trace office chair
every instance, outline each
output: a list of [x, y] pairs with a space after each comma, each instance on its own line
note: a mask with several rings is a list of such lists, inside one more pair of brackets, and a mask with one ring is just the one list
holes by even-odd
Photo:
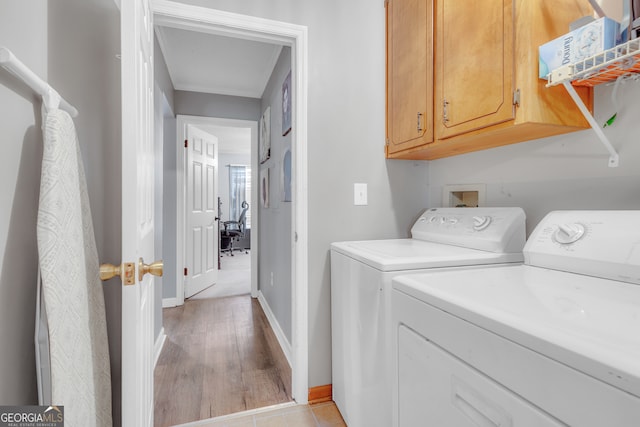
[[[242, 210], [237, 221], [223, 221], [224, 230], [221, 231], [221, 237], [229, 239], [229, 243], [227, 248], [221, 250], [221, 252], [229, 252], [233, 256], [234, 249], [233, 244], [234, 240], [237, 241], [245, 236], [246, 226], [246, 215], [249, 205], [246, 201], [243, 201], [241, 206]], [[244, 247], [245, 253], [249, 253]]]

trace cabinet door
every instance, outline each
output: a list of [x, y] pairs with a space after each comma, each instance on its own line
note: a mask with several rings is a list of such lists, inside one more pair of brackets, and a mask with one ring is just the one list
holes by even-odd
[[437, 39], [435, 67], [436, 80], [435, 109], [436, 132], [437, 138], [445, 138], [482, 128], [513, 119], [515, 113], [513, 104], [514, 46], [513, 20], [514, 16], [512, 0], [486, 0], [478, 1], [436, 0], [436, 17]]
[[433, 141], [433, 0], [389, 0], [387, 6], [387, 136], [388, 142], [387, 155], [417, 147]]

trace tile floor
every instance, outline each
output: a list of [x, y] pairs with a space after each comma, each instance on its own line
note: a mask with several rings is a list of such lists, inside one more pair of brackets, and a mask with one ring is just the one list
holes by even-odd
[[334, 402], [328, 402], [309, 405], [284, 404], [275, 406], [271, 408], [266, 408], [255, 411], [247, 411], [242, 413], [219, 417], [181, 425], [181, 427], [298, 427], [321, 427], [346, 426]]

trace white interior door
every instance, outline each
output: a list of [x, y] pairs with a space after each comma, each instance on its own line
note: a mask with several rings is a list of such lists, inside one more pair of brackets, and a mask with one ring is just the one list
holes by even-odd
[[214, 136], [204, 132], [196, 127], [189, 125], [187, 129], [186, 165], [187, 173], [186, 234], [185, 238], [187, 270], [185, 288], [185, 299], [215, 284], [217, 280], [218, 266], [218, 226], [217, 221], [218, 177], [218, 139]]
[[[122, 262], [134, 263], [136, 273], [140, 271], [139, 259], [150, 264], [154, 255], [154, 164], [153, 137], [153, 49], [152, 16], [148, 0], [130, 0], [121, 2], [121, 63], [122, 85]], [[153, 322], [154, 280], [150, 274], [140, 278], [138, 274], [130, 274], [130, 285], [123, 276], [122, 305], [122, 427], [153, 426]]]

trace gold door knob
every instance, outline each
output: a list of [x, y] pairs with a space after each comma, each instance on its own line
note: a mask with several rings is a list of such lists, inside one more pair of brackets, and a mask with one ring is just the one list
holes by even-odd
[[104, 281], [108, 280], [116, 276], [120, 276], [122, 281], [126, 285], [131, 285], [135, 284], [135, 263], [124, 263], [120, 265], [115, 265], [106, 263], [101, 265], [100, 266], [100, 279]]
[[138, 277], [139, 281], [142, 281], [145, 274], [149, 273], [155, 276], [163, 276], [163, 260], [153, 262], [152, 264], [145, 264], [142, 257], [139, 260], [138, 273]]

